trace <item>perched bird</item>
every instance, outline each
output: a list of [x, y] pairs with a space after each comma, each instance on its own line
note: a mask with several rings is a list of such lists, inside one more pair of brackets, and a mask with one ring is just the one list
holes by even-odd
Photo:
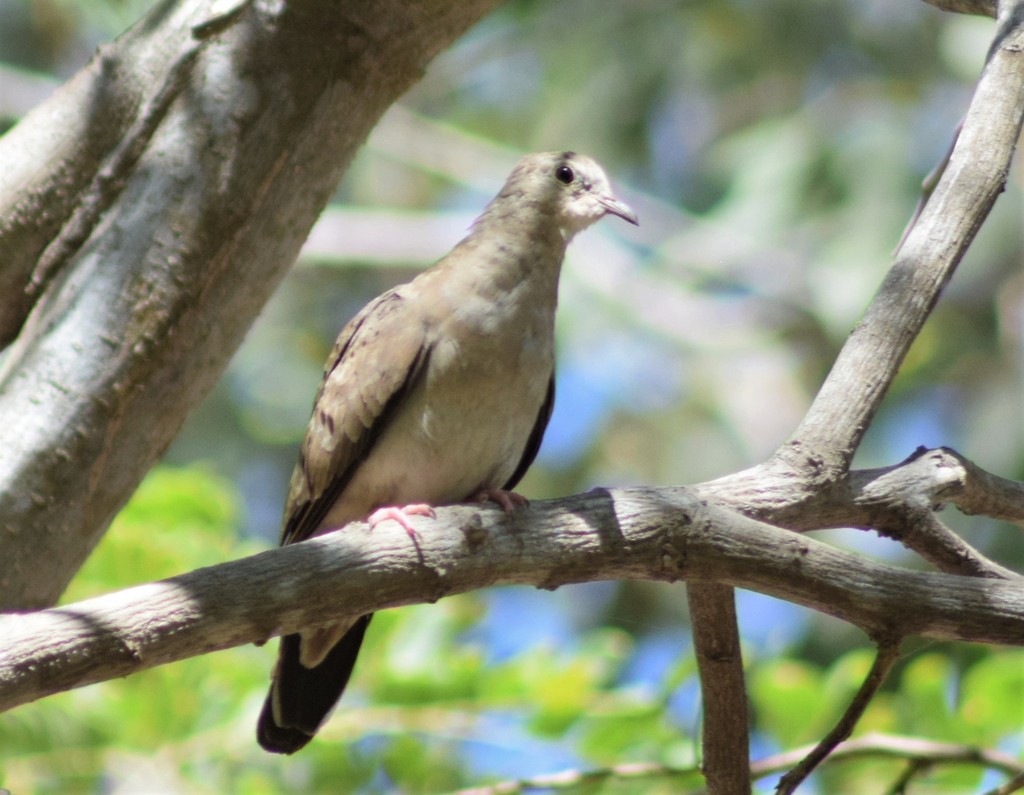
[[[399, 522], [413, 535], [409, 515], [433, 515], [431, 506], [490, 499], [509, 511], [526, 500], [511, 491], [537, 455], [554, 401], [554, 322], [560, 269], [568, 243], [574, 235], [609, 213], [636, 225], [635, 212], [613, 196], [606, 176], [596, 161], [571, 151], [525, 155], [462, 241], [433, 267], [370, 302], [342, 331], [327, 362], [288, 495], [281, 544], [292, 544], [358, 520]], [[309, 743], [344, 691], [371, 615], [282, 637], [270, 690], [258, 722], [258, 741], [266, 751], [291, 754]]]

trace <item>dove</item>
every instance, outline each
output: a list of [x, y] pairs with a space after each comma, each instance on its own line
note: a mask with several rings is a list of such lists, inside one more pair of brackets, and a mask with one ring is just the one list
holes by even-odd
[[[286, 500], [281, 544], [292, 544], [364, 519], [372, 527], [386, 521], [397, 521], [416, 541], [411, 516], [433, 516], [433, 507], [471, 501], [494, 501], [509, 513], [527, 501], [513, 490], [535, 458], [554, 405], [554, 337], [558, 282], [566, 247], [576, 234], [608, 214], [638, 224], [634, 210], [613, 195], [604, 170], [591, 158], [569, 151], [533, 154], [520, 158], [504, 185], [452, 251], [408, 283], [389, 290], [370, 302], [342, 330], [327, 362]], [[268, 752], [291, 754], [307, 745], [330, 714], [348, 683], [371, 614], [282, 636], [270, 689], [258, 721], [257, 741]]]

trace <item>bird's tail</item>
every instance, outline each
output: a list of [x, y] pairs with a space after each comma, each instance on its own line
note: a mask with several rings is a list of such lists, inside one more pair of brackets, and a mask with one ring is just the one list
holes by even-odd
[[257, 738], [260, 745], [269, 752], [291, 754], [302, 748], [311, 740], [339, 699], [349, 679], [367, 627], [373, 615], [367, 615], [358, 619], [315, 667], [307, 668], [300, 661], [301, 636], [297, 633], [281, 637], [278, 661], [271, 686], [258, 721]]

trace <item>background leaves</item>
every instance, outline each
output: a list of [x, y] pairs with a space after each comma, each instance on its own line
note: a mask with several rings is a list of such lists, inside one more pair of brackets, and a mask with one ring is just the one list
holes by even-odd
[[[365, 301], [448, 251], [523, 151], [571, 147], [598, 157], [642, 217], [639, 231], [604, 224], [574, 242], [561, 296], [558, 406], [541, 456], [522, 489], [536, 499], [604, 485], [690, 483], [756, 463], [789, 434], [884, 272], [924, 177], [946, 149], [988, 44], [992, 22], [947, 15], [918, 2], [712, 1], [507, 3], [434, 63], [425, 78], [384, 120], [352, 167], [293, 272], [260, 319], [220, 385], [123, 513], [66, 595], [68, 601], [243, 555], [275, 542], [286, 485], [325, 356], [338, 329]], [[346, 703], [314, 744], [293, 760], [258, 753], [252, 734], [272, 660], [270, 649], [235, 649], [45, 700], [0, 716], [0, 784], [15, 792], [279, 792], [439, 792], [486, 780], [636, 761], [696, 765], [700, 712], [681, 586], [599, 582], [552, 593], [505, 588], [377, 615]], [[953, 444], [992, 472], [1022, 478], [1020, 192], [1016, 175], [915, 347], [858, 456], [858, 466], [891, 464], [920, 445]], [[858, 685], [870, 661], [867, 640], [854, 628], [757, 595], [739, 596], [754, 715], [754, 750], [760, 756], [817, 739]], [[1018, 651], [934, 644], [913, 648], [860, 727], [997, 747], [1020, 755], [1024, 704], [1024, 659]], [[11, 122], [140, 14], [148, 3], [0, 2], [1, 117]], [[882, 792], [901, 773], [901, 763], [860, 760], [825, 767], [808, 792]], [[1024, 567], [1018, 532], [990, 521], [946, 516], [969, 540], [1008, 566]], [[891, 542], [850, 529], [818, 536], [910, 567], [922, 564]], [[913, 792], [973, 792], [993, 781], [973, 767], [937, 770]], [[656, 783], [582, 785], [578, 791], [653, 792]]]

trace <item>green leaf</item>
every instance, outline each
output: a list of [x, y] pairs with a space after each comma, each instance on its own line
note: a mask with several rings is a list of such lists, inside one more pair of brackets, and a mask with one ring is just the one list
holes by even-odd
[[74, 579], [61, 601], [67, 603], [143, 582], [152, 581], [220, 562], [245, 553], [245, 549], [239, 547], [236, 535], [239, 498], [232, 484], [200, 464], [184, 468], [158, 467], [149, 473], [129, 502], [116, 518], [100, 543]]
[[936, 653], [921, 655], [909, 663], [902, 672], [899, 685], [900, 719], [902, 732], [950, 741], [968, 739], [961, 724], [952, 714], [951, 701], [958, 671], [955, 663], [946, 656]]
[[750, 678], [750, 694], [753, 701], [758, 726], [774, 737], [782, 748], [786, 748], [816, 740], [819, 736], [820, 728], [830, 720], [828, 705], [822, 698], [824, 677], [820, 669], [808, 663], [793, 659], [769, 660], [755, 668]]
[[1019, 737], [1021, 728], [1024, 724], [1024, 650], [1015, 649], [996, 652], [986, 656], [969, 668], [963, 677], [960, 697], [956, 717], [963, 725], [965, 734], [972, 742], [993, 746], [1006, 736]]

